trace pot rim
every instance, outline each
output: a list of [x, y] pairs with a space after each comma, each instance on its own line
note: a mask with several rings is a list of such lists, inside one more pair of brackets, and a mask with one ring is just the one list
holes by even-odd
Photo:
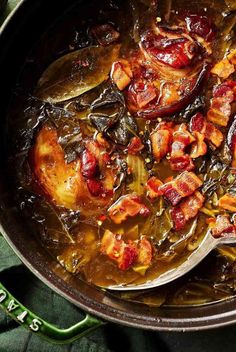
[[[130, 313], [125, 312], [118, 308], [114, 308], [103, 303], [98, 303], [89, 298], [86, 299], [85, 295], [81, 295], [78, 300], [71, 290], [71, 292], [62, 289], [63, 284], [53, 272], [44, 272], [41, 267], [32, 264], [22, 252], [17, 247], [8, 235], [2, 223], [0, 223], [0, 231], [8, 243], [26, 267], [37, 277], [50, 288], [70, 302], [84, 311], [90, 314], [94, 315], [107, 321], [132, 327], [156, 331], [174, 331], [179, 332], [205, 330], [208, 329], [222, 327], [236, 323], [236, 309], [221, 313], [217, 313], [210, 316], [202, 316], [191, 318], [171, 318], [167, 317], [161, 318], [156, 318], [150, 317], [149, 319], [134, 312]], [[20, 0], [14, 9], [4, 22], [0, 29], [0, 37], [11, 24], [18, 14], [21, 7], [21, 10], [28, 0]], [[216, 305], [221, 303], [226, 304], [234, 299], [230, 299], [214, 304]], [[200, 309], [197, 307], [193, 309]]]

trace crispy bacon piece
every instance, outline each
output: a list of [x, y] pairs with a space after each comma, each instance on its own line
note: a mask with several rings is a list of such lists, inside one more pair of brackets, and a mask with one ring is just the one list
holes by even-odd
[[122, 240], [121, 235], [116, 235], [109, 230], [106, 230], [104, 234], [101, 242], [101, 246], [100, 250], [102, 254], [109, 256], [113, 260], [117, 262], [119, 269], [124, 270], [128, 269], [135, 264], [146, 266], [150, 266], [152, 260], [153, 250], [150, 241], [144, 236], [138, 241], [130, 241], [126, 243]]
[[206, 129], [206, 120], [204, 116], [201, 113], [197, 112], [196, 114], [191, 117], [190, 124], [190, 131], [193, 132], [198, 132], [202, 134], [204, 134]]
[[171, 212], [171, 216], [174, 223], [174, 227], [177, 231], [182, 229], [185, 225], [187, 221], [196, 216], [199, 210], [202, 206], [204, 202], [204, 198], [202, 194], [198, 191], [197, 191], [191, 196], [190, 196], [182, 201], [180, 203], [178, 206], [173, 208]]
[[171, 158], [170, 161], [170, 165], [172, 169], [172, 170], [177, 171], [185, 171], [183, 170], [189, 171], [193, 170], [195, 168], [194, 164], [190, 155], [186, 154], [183, 155], [178, 157]]
[[126, 270], [130, 268], [134, 263], [136, 259], [138, 254], [138, 250], [136, 244], [130, 241], [127, 245], [123, 240], [122, 240], [120, 235], [116, 235], [111, 232], [112, 231], [106, 230], [103, 236], [101, 243], [101, 253], [107, 255], [112, 259], [116, 261], [118, 264], [119, 269], [124, 270]]
[[234, 100], [235, 102], [236, 82], [232, 81], [227, 81], [229, 82], [225, 82], [220, 85], [216, 86], [213, 91], [213, 97], [211, 101], [211, 105], [209, 110], [207, 114], [207, 119], [212, 122], [225, 127], [227, 126], [231, 113], [231, 105]]
[[150, 266], [152, 259], [152, 257], [153, 251], [151, 243], [147, 240], [145, 236], [143, 236], [139, 242], [138, 245], [138, 255], [136, 261], [139, 265], [146, 266]]
[[196, 216], [199, 210], [202, 206], [204, 202], [204, 196], [198, 191], [196, 191], [193, 195], [182, 201], [179, 205], [180, 208], [184, 214], [186, 222], [187, 221]]
[[188, 30], [190, 34], [195, 34], [203, 38], [207, 41], [212, 41], [215, 37], [216, 29], [207, 16], [198, 15], [194, 14], [190, 14], [185, 17], [185, 21], [187, 26], [187, 30]]
[[230, 63], [230, 61], [226, 58], [222, 60], [214, 65], [215, 66], [211, 69], [211, 73], [214, 74], [223, 79], [227, 79], [231, 74], [235, 72], [235, 70], [234, 65]]
[[173, 142], [171, 146], [170, 161], [171, 168], [176, 171], [181, 171], [185, 170], [189, 171], [193, 169], [194, 165], [190, 156], [184, 152], [187, 146], [188, 146], [195, 141], [195, 138], [188, 132], [186, 124], [182, 124], [178, 126], [177, 125], [176, 130], [173, 134]]
[[214, 65], [215, 66], [211, 69], [211, 73], [212, 73], [223, 79], [227, 79], [231, 74], [235, 72], [236, 58], [236, 48], [229, 53], [226, 58], [223, 59]]
[[115, 28], [110, 24], [101, 24], [103, 25], [98, 25], [91, 28], [91, 33], [98, 43], [103, 46], [107, 46], [114, 42], [118, 40], [120, 36], [119, 32], [115, 30]]
[[225, 193], [219, 200], [219, 207], [220, 207], [226, 210], [233, 211], [231, 212], [236, 212], [236, 195], [228, 193]]
[[120, 197], [108, 210], [108, 214], [113, 222], [117, 224], [119, 224], [126, 220], [129, 217], [133, 217], [137, 215], [140, 215], [145, 217], [149, 215], [150, 211], [145, 204], [142, 203], [140, 197], [136, 195], [132, 194], [128, 194]]
[[[196, 113], [191, 119], [190, 124], [190, 129], [193, 133], [194, 136], [198, 143], [197, 145], [193, 142], [193, 146], [197, 147], [199, 151], [199, 153], [204, 153], [203, 156], [206, 152], [206, 146], [204, 142], [203, 141], [204, 139], [211, 143], [214, 147], [219, 147], [221, 144], [224, 138], [222, 132], [211, 123], [207, 122], [204, 116], [200, 113]], [[194, 158], [192, 154], [189, 155]], [[193, 151], [192, 149], [191, 154]]]
[[132, 76], [133, 76], [130, 64], [129, 63], [127, 60], [122, 59], [118, 61], [113, 63], [111, 73], [111, 77], [114, 82], [117, 86], [119, 90], [123, 90], [128, 86], [131, 81]]
[[170, 149], [170, 144], [172, 140], [172, 127], [171, 129], [172, 124], [170, 123], [162, 123], [158, 125], [158, 129], [153, 132], [150, 137], [151, 142], [152, 146], [153, 155], [156, 161], [160, 161], [166, 155]]
[[174, 180], [167, 183], [160, 187], [160, 191], [162, 191], [164, 196], [171, 204], [175, 206], [176, 205], [184, 198], [191, 195], [192, 194], [202, 185], [202, 181], [192, 172], [185, 171], [176, 177]]
[[145, 82], [140, 79], [135, 81], [129, 86], [128, 93], [128, 104], [131, 111], [136, 111], [141, 109], [145, 107], [151, 103], [151, 102], [156, 103], [156, 99], [158, 95], [157, 89], [155, 87], [151, 82]]
[[90, 179], [96, 177], [96, 174], [97, 176], [99, 170], [98, 166], [98, 162], [94, 155], [88, 150], [86, 149], [82, 152], [81, 159], [81, 172], [84, 177]]
[[208, 123], [206, 124], [205, 139], [208, 141], [215, 147], [219, 147], [223, 141], [224, 137], [221, 131], [217, 128], [212, 123]]
[[153, 176], [147, 181], [146, 188], [147, 192], [147, 196], [151, 199], [154, 199], [162, 195], [163, 195], [163, 193], [159, 188], [164, 184], [161, 181], [154, 176]]
[[133, 137], [130, 142], [128, 146], [128, 153], [131, 154], [135, 155], [139, 153], [144, 147], [144, 145], [142, 143], [141, 139], [138, 137]]
[[125, 245], [123, 253], [119, 261], [118, 262], [119, 266], [118, 264], [119, 269], [124, 270], [126, 270], [130, 268], [134, 263], [137, 256], [137, 248], [134, 244], [130, 243]]
[[169, 106], [172, 104], [173, 104], [180, 99], [180, 94], [181, 92], [179, 88], [180, 88], [179, 86], [172, 82], [165, 82], [163, 85], [160, 96], [160, 104], [164, 106]]
[[212, 228], [211, 232], [213, 237], [217, 238], [222, 237], [227, 237], [236, 236], [236, 231], [234, 225], [231, 224], [228, 216], [226, 215], [218, 215], [216, 219], [215, 225], [214, 223], [211, 228]]
[[207, 146], [205, 142], [204, 143], [205, 135], [199, 132], [193, 132], [193, 135], [195, 139], [195, 142], [193, 142], [191, 148], [190, 157], [194, 159], [199, 157], [205, 155], [207, 151]]

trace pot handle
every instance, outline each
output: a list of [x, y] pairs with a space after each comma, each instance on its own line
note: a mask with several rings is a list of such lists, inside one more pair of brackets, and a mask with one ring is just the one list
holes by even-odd
[[35, 333], [52, 342], [59, 344], [66, 344], [71, 342], [84, 336], [105, 323], [105, 322], [87, 314], [83, 320], [76, 324], [68, 328], [64, 329], [59, 328], [56, 326], [47, 322], [40, 318], [34, 313], [28, 309], [13, 297], [5, 287], [0, 283], [0, 307], [12, 318], [26, 328]]

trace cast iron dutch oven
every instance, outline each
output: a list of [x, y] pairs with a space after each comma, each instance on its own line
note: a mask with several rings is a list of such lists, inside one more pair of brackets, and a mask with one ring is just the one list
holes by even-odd
[[40, 35], [57, 17], [62, 15], [75, 1], [71, 0], [22, 0], [0, 31], [0, 80], [1, 84], [0, 113], [0, 145], [0, 215], [1, 231], [7, 241], [26, 266], [40, 279], [48, 286], [84, 311], [86, 315], [84, 320], [72, 327], [65, 329], [60, 329], [46, 322], [23, 306], [1, 285], [0, 289], [0, 305], [15, 319], [26, 327], [56, 342], [68, 342], [79, 337], [97, 327], [105, 321], [109, 321], [134, 327], [152, 330], [185, 331], [207, 329], [227, 325], [236, 322], [236, 298], [215, 304], [200, 307], [180, 308], [154, 308], [139, 304], [125, 302], [116, 298], [109, 293], [98, 289], [75, 278], [57, 265], [27, 228], [24, 220], [13, 202], [12, 189], [9, 184], [5, 156], [6, 145], [5, 140], [6, 114], [10, 99], [12, 89], [15, 85], [16, 80], [25, 58], [30, 49]]

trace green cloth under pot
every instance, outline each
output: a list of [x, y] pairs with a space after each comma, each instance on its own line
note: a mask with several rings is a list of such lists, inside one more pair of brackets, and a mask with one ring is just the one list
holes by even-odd
[[[110, 323], [98, 329], [87, 336], [71, 344], [62, 346], [54, 345], [43, 340], [35, 334], [28, 331], [9, 318], [0, 309], [0, 352], [62, 352], [66, 351], [71, 352], [141, 352], [212, 352], [234, 352], [236, 348], [236, 326], [227, 327], [215, 330], [191, 333], [162, 333], [145, 331], [132, 328], [124, 327]], [[34, 276], [20, 261], [6, 242], [4, 238], [0, 236], [0, 279], [6, 287], [12, 293], [23, 303], [29, 308], [43, 318], [61, 327], [67, 327], [79, 321], [84, 316], [77, 308], [55, 293]]]

